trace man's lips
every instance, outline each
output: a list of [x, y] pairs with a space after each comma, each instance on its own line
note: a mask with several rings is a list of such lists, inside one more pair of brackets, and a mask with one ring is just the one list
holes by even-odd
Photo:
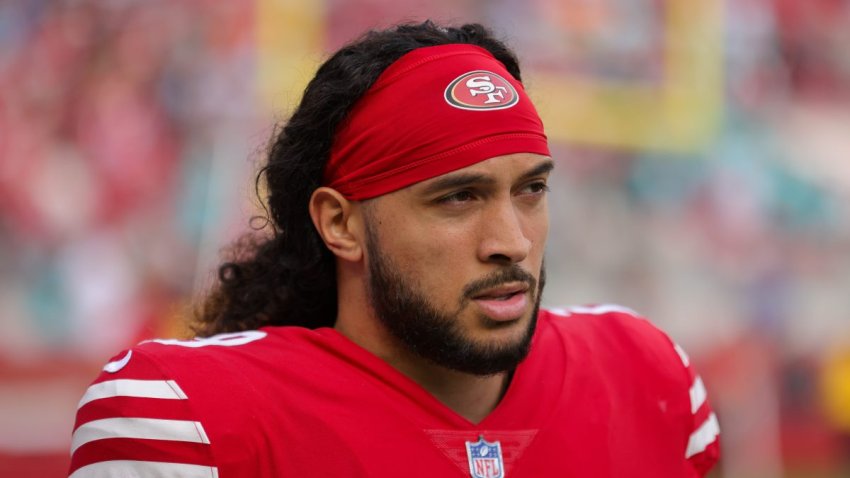
[[528, 284], [515, 282], [488, 289], [475, 295], [472, 299], [482, 310], [489, 318], [498, 321], [508, 321], [517, 319], [522, 316], [527, 307], [529, 298], [527, 293], [529, 288]]
[[477, 300], [482, 299], [486, 300], [497, 299], [503, 299], [518, 293], [523, 293], [527, 291], [529, 287], [528, 284], [520, 282], [513, 282], [487, 289], [478, 293], [473, 298], [473, 300]]

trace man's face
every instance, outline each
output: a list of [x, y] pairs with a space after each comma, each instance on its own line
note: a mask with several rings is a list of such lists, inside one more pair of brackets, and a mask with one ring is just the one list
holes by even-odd
[[364, 208], [367, 233], [366, 253], [368, 264], [370, 301], [378, 319], [401, 344], [412, 352], [441, 366], [478, 375], [487, 375], [513, 369], [527, 354], [536, 319], [543, 282], [543, 254], [548, 228], [546, 184], [552, 163], [547, 157], [531, 154], [513, 154], [493, 158], [463, 169], [434, 178], [372, 200]]

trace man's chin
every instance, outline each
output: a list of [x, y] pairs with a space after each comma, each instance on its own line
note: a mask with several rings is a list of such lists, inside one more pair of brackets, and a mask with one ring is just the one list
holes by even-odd
[[529, 351], [536, 321], [532, 317], [530, 313], [511, 321], [494, 321], [481, 316], [481, 322], [487, 325], [471, 334], [464, 334], [468, 353], [467, 362], [461, 367], [451, 367], [470, 374], [485, 376], [513, 370], [524, 360]]
[[480, 376], [487, 376], [512, 371], [527, 357], [530, 347], [529, 341], [521, 339], [505, 342], [501, 341], [493, 342], [470, 342], [472, 350], [469, 358], [461, 364], [448, 365], [453, 368], [459, 371]]
[[480, 329], [473, 334], [482, 342], [517, 342], [521, 340], [527, 332], [528, 326], [531, 319], [530, 312], [515, 318], [495, 320], [487, 315], [481, 314], [478, 321]]

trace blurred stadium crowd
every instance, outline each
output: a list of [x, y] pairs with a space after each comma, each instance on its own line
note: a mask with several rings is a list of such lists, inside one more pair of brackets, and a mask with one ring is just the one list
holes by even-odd
[[[297, 96], [297, 91], [261, 91], [260, 82], [293, 86], [304, 72], [278, 72], [263, 80], [269, 51], [286, 51], [256, 32], [271, 8], [314, 21], [322, 35], [297, 54], [314, 59], [370, 27], [423, 18], [487, 22], [518, 48], [531, 96], [544, 103], [548, 93], [534, 90], [536, 76], [603, 84], [638, 84], [650, 90], [665, 87], [666, 16], [672, 0], [569, 0], [425, 2], [376, 0], [326, 1], [308, 7], [285, 1], [223, 2], [212, 0], [16, 0], [0, 3], [0, 476], [59, 476], [65, 467], [75, 403], [102, 363], [123, 347], [148, 337], [182, 334], [191, 299], [208, 284], [219, 252], [257, 213], [253, 176], [275, 119], [286, 111], [279, 98]], [[696, 4], [719, 4], [720, 27], [708, 33], [721, 41], [717, 114], [707, 140], [681, 149], [564, 136], [549, 130], [558, 159], [551, 195], [553, 220], [548, 255], [547, 305], [616, 301], [644, 313], [686, 348], [700, 367], [721, 422], [724, 458], [717, 477], [850, 477], [850, 3], [842, 0], [699, 0]], [[293, 20], [290, 34], [310, 39], [310, 26]]]

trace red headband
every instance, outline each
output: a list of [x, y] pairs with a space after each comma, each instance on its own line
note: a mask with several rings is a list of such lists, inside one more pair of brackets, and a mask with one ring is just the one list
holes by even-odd
[[323, 184], [337, 190], [350, 200], [363, 200], [391, 192], [421, 181], [463, 168], [492, 157], [520, 152], [550, 155], [542, 123], [521, 84], [508, 73], [503, 64], [482, 48], [465, 44], [450, 44], [413, 50], [388, 67], [355, 106], [338, 129], [324, 173]]

